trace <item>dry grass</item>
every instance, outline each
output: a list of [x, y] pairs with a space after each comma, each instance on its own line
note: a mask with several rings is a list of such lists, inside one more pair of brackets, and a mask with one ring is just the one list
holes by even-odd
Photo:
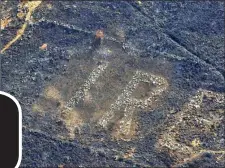
[[132, 148], [128, 150], [123, 156], [123, 158], [127, 159], [132, 158], [133, 158], [133, 156], [135, 152], [136, 149], [134, 148]]
[[0, 25], [1, 30], [4, 30], [9, 24], [12, 20], [13, 19], [8, 16], [2, 19], [1, 20], [1, 27]]
[[115, 124], [112, 134], [113, 139], [117, 140], [130, 141], [134, 139], [135, 138], [136, 138], [137, 133], [137, 129], [138, 125], [134, 120], [130, 120], [129, 122], [124, 125], [126, 126], [121, 125], [121, 121], [123, 120], [120, 120], [116, 123]]
[[[213, 151], [208, 149], [212, 149], [214, 146], [210, 146], [210, 148], [204, 148], [201, 144], [199, 137], [203, 134], [212, 135], [217, 133], [209, 129], [210, 125], [217, 123], [221, 123], [222, 121], [220, 117], [215, 117], [218, 113], [214, 110], [212, 116], [206, 114], [211, 112], [210, 111], [206, 111], [209, 104], [205, 104], [209, 101], [208, 100], [216, 106], [223, 104], [224, 99], [223, 95], [209, 91], [200, 89], [196, 94], [196, 95], [191, 98], [188, 103], [185, 104], [182, 111], [174, 115], [175, 120], [174, 124], [168, 127], [165, 131], [159, 138], [159, 140], [156, 146], [160, 151], [166, 150], [174, 160], [176, 160], [175, 164], [171, 167], [178, 167], [201, 157], [205, 153], [209, 153], [221, 155], [224, 155], [225, 151], [223, 150], [219, 150], [219, 148], [215, 146], [217, 148]], [[185, 141], [188, 143], [182, 142], [179, 140], [185, 132], [185, 134], [189, 133], [191, 137], [192, 133], [199, 135], [195, 138], [191, 142]], [[215, 136], [214, 141], [219, 142], [219, 137]], [[199, 126], [197, 127], [193, 125], [193, 120]], [[201, 114], [203, 111], [204, 115]], [[212, 109], [213, 107], [211, 103]], [[210, 124], [207, 123], [210, 122]]]
[[67, 138], [71, 139], [74, 139], [75, 135], [74, 132], [74, 128], [78, 127], [83, 123], [83, 119], [80, 116], [78, 111], [74, 109], [70, 110], [66, 110], [62, 111], [61, 115], [61, 119], [64, 121], [65, 125], [68, 130], [69, 134], [68, 136], [70, 136]]
[[49, 86], [45, 89], [44, 93], [44, 97], [47, 99], [51, 99], [56, 100], [61, 102], [62, 98], [60, 94], [58, 89], [57, 89], [53, 86]]
[[[62, 121], [68, 132], [68, 136], [66, 137], [61, 136], [60, 133], [57, 135], [56, 136], [61, 138], [62, 139], [74, 139], [75, 136], [74, 131], [75, 128], [80, 126], [83, 122], [83, 120], [81, 116], [80, 115], [80, 111], [79, 111], [76, 109], [67, 109], [65, 106], [66, 103], [61, 95], [60, 91], [54, 86], [49, 85], [45, 90], [44, 88], [44, 97], [41, 99], [35, 104], [33, 104], [32, 109], [32, 111], [37, 112], [38, 112], [43, 116], [41, 117], [45, 117], [46, 116], [42, 114], [46, 114], [46, 112], [51, 113], [52, 111], [53, 116], [57, 116], [58, 119]], [[58, 103], [58, 106], [55, 105]]]
[[32, 111], [34, 112], [38, 112], [42, 113], [44, 111], [42, 106], [38, 104], [33, 104], [32, 107]]
[[[36, 8], [40, 5], [42, 1], [23, 1], [19, 3], [18, 7], [21, 8], [27, 9], [29, 11], [24, 15], [26, 15], [25, 20], [25, 22], [17, 32], [16, 36], [9, 42], [6, 44], [0, 52], [3, 53], [14, 43], [19, 39], [21, 38], [21, 37], [24, 33], [27, 27], [29, 21], [31, 21], [31, 18], [32, 14]], [[1, 28], [3, 26], [6, 26], [8, 21], [10, 20], [6, 20], [2, 26], [1, 24]], [[18, 17], [23, 17], [21, 12], [19, 12], [18, 15]]]

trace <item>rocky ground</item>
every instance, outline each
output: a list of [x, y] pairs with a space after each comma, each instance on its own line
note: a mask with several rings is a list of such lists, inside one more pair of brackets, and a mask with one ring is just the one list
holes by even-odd
[[[167, 2], [135, 1], [107, 2], [87, 1], [83, 2], [73, 1], [35, 1], [31, 2], [3, 1], [1, 5], [1, 90], [9, 93], [16, 97], [22, 106], [23, 118], [23, 148], [22, 167], [76, 167], [104, 166], [117, 167], [224, 167], [224, 156], [225, 152], [224, 141], [224, 95], [225, 91], [224, 44], [224, 2]], [[104, 34], [96, 35], [96, 31]]]

